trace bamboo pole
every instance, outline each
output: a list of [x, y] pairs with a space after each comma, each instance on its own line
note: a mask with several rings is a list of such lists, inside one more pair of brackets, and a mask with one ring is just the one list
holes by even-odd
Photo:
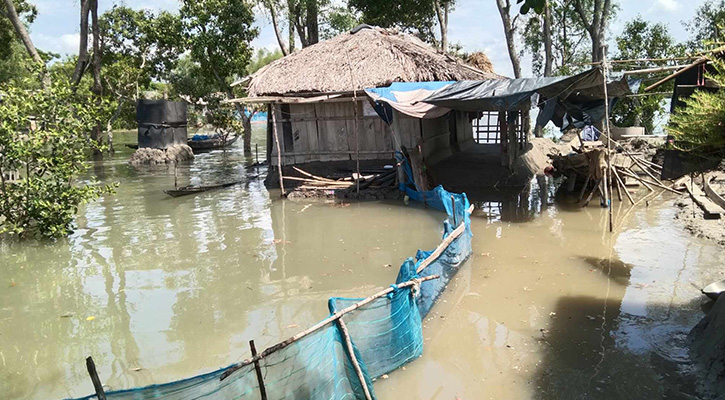
[[694, 67], [695, 67], [703, 63], [708, 61], [707, 57], [700, 57], [692, 63], [685, 67], [670, 75], [648, 86], [643, 90], [646, 92], [664, 83], [677, 76], [678, 76]]
[[337, 312], [307, 329], [289, 338], [266, 349], [261, 353], [231, 367], [221, 375], [220, 380], [224, 380], [234, 372], [254, 362], [282, 349], [337, 320], [346, 314], [368, 304], [377, 299], [387, 295], [397, 289], [413, 286], [426, 281], [440, 278], [440, 275], [432, 275], [410, 280], [396, 285], [395, 288], [389, 287]]
[[93, 360], [90, 356], [86, 358], [86, 362], [87, 370], [89, 374], [93, 384], [96, 394], [97, 400], [106, 400], [105, 393], [100, 379], [97, 373], [95, 365]]
[[416, 270], [417, 275], [418, 274], [439, 257], [452, 241], [462, 234], [466, 228], [466, 224], [461, 224], [443, 240], [433, 252], [420, 264]]
[[586, 191], [586, 189], [589, 183], [591, 178], [591, 174], [589, 172], [586, 177], [585, 182], [580, 193], [579, 197], [579, 201], [581, 201], [584, 197], [584, 195]]
[[347, 350], [354, 368], [363, 390], [366, 400], [372, 400], [372, 398], [363, 373], [356, 356], [354, 350], [347, 327], [342, 318], [338, 318], [337, 322], [345, 342]]
[[611, 135], [609, 119], [609, 107], [607, 81], [607, 63], [606, 56], [607, 50], [606, 46], [603, 52], [602, 64], [603, 80], [603, 88], [605, 100], [605, 125], [606, 135], [608, 139], [607, 142], [607, 170], [604, 177], [604, 182], [605, 202], [608, 209], [609, 225], [609, 231], [613, 232], [613, 212], [610, 199], [608, 198], [607, 183], [611, 183], [611, 140], [610, 135]]
[[633, 205], [634, 205], [634, 201], [624, 183], [621, 179], [615, 168], [613, 172], [616, 179], [618, 183], [619, 186], [620, 184], [623, 191]]
[[595, 186], [588, 195], [586, 200], [582, 207], [586, 207], [588, 205], [592, 198], [595, 191], [597, 191], [601, 182], [601, 180], [597, 180], [596, 182], [595, 180]]
[[284, 178], [282, 170], [281, 157], [282, 157], [280, 143], [279, 141], [277, 127], [275, 119], [275, 108], [273, 104], [270, 106], [271, 114], [271, 120], [273, 132], [276, 144], [277, 151], [278, 153], [277, 162], [279, 178], [280, 183], [281, 195], [283, 197], [285, 196], [285, 192], [283, 180]]
[[642, 184], [650, 191], [654, 191], [654, 190], [648, 183], [643, 180], [635, 173], [631, 169], [625, 168], [627, 169], [622, 169], [622, 173], [627, 176], [628, 176], [638, 181]]
[[329, 185], [336, 186], [334, 185], [343, 186], [350, 186], [354, 183], [352, 182], [329, 181], [322, 181], [314, 179], [296, 177], [288, 176], [284, 176], [283, 179], [297, 181], [320, 184], [323, 185]]
[[[613, 186], [616, 190], [618, 199], [621, 203], [622, 199], [622, 195], [620, 190], [620, 186], [618, 182], [615, 177], [611, 183], [610, 181], [610, 187]], [[613, 167], [611, 175], [616, 175], [616, 172]]]
[[309, 173], [295, 166], [292, 167], [292, 168], [303, 175], [314, 179], [323, 181], [328, 182], [338, 182], [336, 181], [331, 179], [318, 176]]
[[676, 194], [682, 194], [681, 192], [658, 183], [646, 180], [643, 178], [637, 176], [626, 171], [623, 171], [624, 174], [638, 180], [644, 184], [647, 185], [647, 183], [666, 190]]
[[[263, 377], [259, 363], [258, 359], [254, 364], [255, 369], [259, 387], [261, 400], [267, 400], [266, 389], [264, 385]], [[253, 339], [249, 341], [251, 352], [253, 357], [257, 355], [256, 347]]]

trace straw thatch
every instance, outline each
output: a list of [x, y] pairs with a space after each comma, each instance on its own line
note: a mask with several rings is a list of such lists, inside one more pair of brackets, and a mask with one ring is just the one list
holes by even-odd
[[359, 30], [355, 33], [346, 33], [303, 49], [267, 65], [254, 74], [248, 87], [248, 96], [283, 95], [305, 93], [343, 92], [374, 87], [387, 86], [394, 82], [498, 79], [502, 77], [494, 73], [490, 61], [486, 70], [479, 70], [449, 56], [437, 53], [431, 48], [413, 36], [375, 27], [368, 27]]
[[480, 52], [475, 52], [469, 55], [466, 59], [466, 63], [474, 67], [483, 71], [488, 71], [493, 72], [493, 64], [485, 53], [478, 51]]

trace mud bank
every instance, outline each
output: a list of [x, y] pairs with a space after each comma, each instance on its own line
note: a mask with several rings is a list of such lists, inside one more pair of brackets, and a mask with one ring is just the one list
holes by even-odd
[[698, 206], [694, 202], [689, 196], [685, 195], [673, 203], [679, 209], [674, 218], [682, 222], [686, 230], [696, 237], [706, 239], [717, 243], [722, 246], [725, 246], [725, 220], [721, 219], [705, 219], [703, 210]]
[[725, 296], [721, 296], [710, 311], [690, 333], [690, 338], [692, 342], [691, 357], [704, 378], [699, 387], [699, 392], [709, 398], [720, 398], [725, 392]]
[[166, 149], [144, 148], [137, 149], [130, 157], [129, 162], [132, 165], [149, 165], [164, 164], [186, 162], [194, 159], [194, 155], [192, 149], [187, 145], [181, 144], [179, 145], [174, 145]]

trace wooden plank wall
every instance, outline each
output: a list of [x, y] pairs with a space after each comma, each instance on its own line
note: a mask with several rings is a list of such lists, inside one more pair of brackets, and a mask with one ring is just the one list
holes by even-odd
[[[393, 157], [394, 145], [390, 127], [378, 116], [365, 109], [363, 102], [328, 103], [274, 105], [277, 128], [283, 155], [282, 165], [291, 165], [319, 161], [355, 160], [357, 146], [359, 146], [360, 160], [381, 159], [389, 160]], [[395, 112], [395, 121], [393, 126], [397, 131], [402, 146], [413, 150], [420, 144], [425, 156], [431, 163], [452, 155], [448, 118], [456, 118], [454, 138], [457, 143], [465, 145], [473, 141], [472, 128], [467, 113], [457, 112], [450, 116], [424, 120], [414, 118]], [[277, 155], [275, 143], [271, 141], [271, 160], [276, 160]], [[358, 139], [356, 144], [355, 133], [355, 106], [357, 106], [357, 117]]]
[[[282, 152], [282, 165], [289, 165], [320, 161], [355, 160], [357, 149], [360, 153], [360, 159], [383, 159], [388, 160], [393, 158], [393, 146], [390, 128], [375, 114], [371, 115], [368, 109], [365, 116], [363, 103], [359, 101], [357, 103], [349, 102], [303, 104], [273, 105]], [[275, 143], [271, 141], [271, 159], [276, 160], [277, 152]], [[358, 137], [356, 142], [355, 131], [355, 124], [357, 124]], [[354, 107], [358, 107], [356, 120]]]

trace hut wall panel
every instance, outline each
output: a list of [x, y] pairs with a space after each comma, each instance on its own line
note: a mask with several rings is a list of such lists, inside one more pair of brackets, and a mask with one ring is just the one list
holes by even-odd
[[[362, 103], [342, 102], [332, 103], [298, 104], [290, 104], [282, 111], [279, 105], [275, 105], [275, 116], [282, 153], [282, 165], [289, 165], [320, 161], [332, 161], [355, 160], [358, 143], [361, 160], [376, 159], [393, 159], [393, 144], [390, 128], [376, 115], [363, 115]], [[405, 130], [404, 145], [411, 148], [417, 144], [420, 133], [419, 120], [409, 118], [404, 122]], [[272, 137], [270, 154], [272, 161], [276, 163], [276, 145]], [[356, 121], [354, 107], [359, 107]], [[357, 123], [358, 137], [356, 143], [355, 130]]]
[[[320, 120], [318, 122], [318, 144], [320, 151], [328, 152], [333, 150], [336, 146], [336, 141], [333, 130], [331, 133], [331, 128], [328, 121]], [[318, 119], [323, 119], [328, 116], [329, 104], [322, 103], [314, 105]], [[332, 158], [328, 155], [319, 155], [318, 161], [330, 161]]]
[[449, 126], [447, 118], [444, 116], [438, 118], [421, 120], [422, 126], [423, 143], [422, 147], [424, 157], [433, 163], [438, 161], [451, 155]]

